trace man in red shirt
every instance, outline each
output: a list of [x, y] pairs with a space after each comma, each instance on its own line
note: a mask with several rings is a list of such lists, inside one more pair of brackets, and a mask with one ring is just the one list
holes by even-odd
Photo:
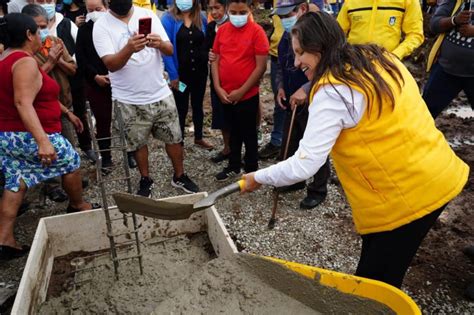
[[224, 113], [228, 116], [231, 123], [230, 145], [231, 153], [228, 166], [221, 172], [216, 175], [216, 180], [223, 181], [240, 173], [241, 165], [241, 152], [242, 144], [245, 144], [244, 172], [251, 172], [258, 169], [258, 151], [256, 123], [259, 103], [259, 82], [265, 71], [269, 46], [268, 40], [264, 31], [258, 24], [249, 19], [251, 1], [245, 0], [230, 0], [228, 6], [229, 23], [224, 24], [218, 31], [212, 51], [216, 54], [216, 59], [212, 64], [212, 75], [216, 92], [220, 100], [224, 105]]

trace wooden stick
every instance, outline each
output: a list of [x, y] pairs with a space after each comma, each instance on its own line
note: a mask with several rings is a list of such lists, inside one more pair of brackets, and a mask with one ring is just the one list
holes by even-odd
[[[273, 229], [275, 225], [276, 221], [276, 215], [278, 204], [279, 197], [279, 193], [277, 189], [275, 188], [274, 187], [273, 194], [273, 201], [272, 214], [268, 224], [268, 229]], [[295, 118], [296, 114], [296, 110], [297, 106], [295, 106], [292, 110], [292, 114], [290, 122], [287, 139], [284, 150], [283, 155], [283, 160], [286, 160], [288, 152], [289, 145], [293, 128]]]

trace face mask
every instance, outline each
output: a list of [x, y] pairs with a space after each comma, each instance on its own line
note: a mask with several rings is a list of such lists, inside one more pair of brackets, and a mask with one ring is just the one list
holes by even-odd
[[109, 5], [110, 10], [112, 11], [119, 16], [126, 16], [132, 7], [132, 1], [130, 0], [112, 0]]
[[39, 29], [40, 34], [41, 42], [45, 42], [46, 38], [49, 36], [49, 32], [48, 28], [44, 28], [46, 29]]
[[191, 0], [176, 0], [176, 5], [180, 11], [187, 11], [191, 9], [193, 5], [193, 1]]
[[282, 18], [281, 21], [283, 27], [285, 31], [289, 33], [291, 30], [291, 29], [295, 24], [297, 20], [297, 15], [292, 16], [287, 18]]
[[63, 4], [67, 5], [71, 5], [72, 4], [72, 0], [63, 0]]
[[106, 13], [107, 12], [99, 11], [95, 11], [87, 13], [86, 18], [86, 22], [88, 22], [90, 20], [95, 23], [98, 19]]
[[41, 6], [46, 10], [48, 17], [49, 20], [52, 20], [54, 18], [55, 14], [55, 4], [51, 3], [47, 4], [42, 4]]
[[228, 16], [229, 15], [225, 14], [224, 15], [221, 19], [217, 20], [215, 20], [216, 24], [219, 25], [223, 24], [226, 20], [227, 22]]
[[248, 20], [248, 14], [246, 15], [229, 15], [229, 19], [232, 25], [238, 28], [240, 28], [246, 25]]

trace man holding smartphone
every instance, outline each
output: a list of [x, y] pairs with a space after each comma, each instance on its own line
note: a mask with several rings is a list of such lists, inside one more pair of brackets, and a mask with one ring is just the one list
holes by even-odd
[[[164, 142], [166, 151], [172, 162], [174, 173], [171, 184], [189, 193], [200, 191], [198, 186], [184, 173], [182, 139], [177, 110], [172, 93], [163, 76], [162, 54], [169, 55], [173, 54], [173, 47], [160, 21], [152, 11], [138, 7], [132, 7], [132, 0], [112, 0], [109, 5], [110, 10], [105, 16], [96, 22], [93, 31], [93, 41], [98, 54], [108, 69], [112, 90], [112, 97], [114, 105], [121, 112], [125, 125], [128, 151], [136, 151], [135, 156], [141, 176], [140, 185], [137, 194], [150, 197], [153, 186], [153, 181], [149, 175], [147, 142], [150, 135]], [[147, 19], [151, 19], [151, 31], [148, 35], [140, 34], [139, 25], [148, 25], [142, 21]]]

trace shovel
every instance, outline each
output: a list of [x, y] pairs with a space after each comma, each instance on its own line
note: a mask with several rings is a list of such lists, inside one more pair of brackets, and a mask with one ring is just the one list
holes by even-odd
[[194, 213], [213, 206], [216, 200], [224, 197], [235, 192], [241, 191], [245, 184], [245, 180], [239, 180], [238, 182], [231, 184], [211, 193], [206, 197], [195, 203], [181, 203], [162, 200], [157, 200], [146, 197], [124, 193], [116, 193], [112, 195], [120, 212], [129, 212], [149, 217], [152, 217], [165, 220], [181, 220], [189, 218]]

